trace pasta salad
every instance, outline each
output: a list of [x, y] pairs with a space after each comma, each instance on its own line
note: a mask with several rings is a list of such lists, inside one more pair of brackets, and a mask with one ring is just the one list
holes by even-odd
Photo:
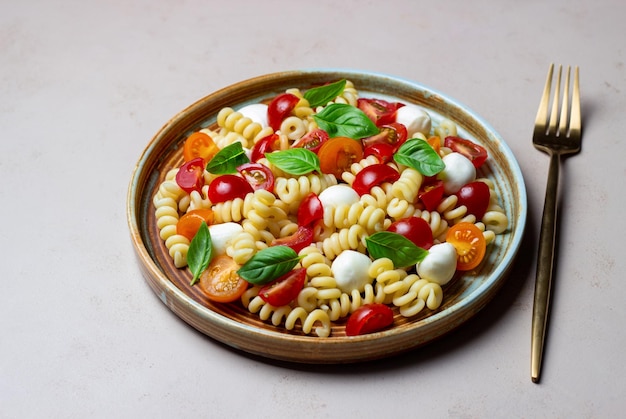
[[219, 111], [214, 126], [198, 130], [183, 140], [183, 164], [168, 171], [153, 198], [157, 228], [175, 266], [190, 271], [190, 284], [199, 287], [210, 301], [227, 304], [240, 304], [262, 320], [296, 333], [330, 337], [333, 323], [344, 324], [347, 336], [376, 332], [393, 326], [395, 314], [409, 318], [425, 311], [436, 311], [442, 303], [446, 286], [458, 273], [477, 270], [496, 237], [507, 230], [509, 224], [493, 182], [479, 173], [489, 154], [482, 146], [459, 136], [455, 123], [447, 118], [435, 124], [426, 110], [414, 104], [361, 96], [353, 83], [344, 79], [308, 89], [291, 88], [263, 103], [248, 104], [236, 110], [227, 106]]

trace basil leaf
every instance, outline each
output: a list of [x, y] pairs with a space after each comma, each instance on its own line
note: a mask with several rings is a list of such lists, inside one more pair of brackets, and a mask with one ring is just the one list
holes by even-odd
[[412, 167], [425, 176], [433, 176], [443, 170], [445, 165], [437, 152], [424, 140], [417, 138], [413, 138], [402, 144], [394, 156], [395, 161], [406, 166]]
[[384, 257], [389, 258], [393, 263], [395, 267], [400, 268], [413, 265], [423, 260], [429, 252], [419, 247], [407, 238], [397, 233], [386, 231], [379, 231], [366, 238], [366, 244], [369, 255], [375, 259]]
[[300, 260], [300, 258], [294, 250], [289, 247], [280, 245], [282, 246], [273, 246], [260, 250], [237, 271], [238, 275], [248, 282], [254, 285], [263, 285], [270, 282], [291, 271]]
[[244, 151], [241, 143], [235, 142], [221, 149], [209, 162], [206, 167], [207, 171], [213, 174], [224, 174], [235, 173], [237, 172], [236, 168], [241, 165], [249, 162], [250, 161]]
[[187, 255], [187, 261], [189, 268], [193, 275], [190, 285], [194, 285], [198, 280], [200, 276], [207, 268], [212, 258], [213, 249], [210, 232], [206, 222], [203, 221], [198, 231], [190, 243]]
[[344, 89], [346, 84], [346, 79], [341, 80], [327, 85], [321, 86], [307, 90], [304, 94], [304, 98], [308, 101], [311, 107], [315, 107], [328, 104], [329, 102], [333, 100], [342, 93]]
[[303, 175], [313, 171], [321, 172], [319, 158], [315, 153], [307, 149], [301, 148], [294, 148], [264, 154], [268, 161], [283, 171], [293, 175]]
[[317, 114], [313, 115], [313, 117], [320, 128], [324, 130], [328, 133], [330, 138], [339, 137], [337, 136], [348, 137], [354, 139], [359, 139], [377, 134], [379, 130], [376, 126], [365, 114], [365, 113], [356, 107], [346, 104], [334, 103], [329, 105]]

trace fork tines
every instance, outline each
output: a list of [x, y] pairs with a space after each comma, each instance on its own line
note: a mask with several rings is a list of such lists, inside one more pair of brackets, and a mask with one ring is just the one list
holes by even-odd
[[556, 81], [555, 92], [553, 99], [550, 113], [548, 113], [550, 102], [550, 93], [554, 70], [554, 64], [551, 64], [549, 69], [543, 94], [537, 114], [535, 123], [535, 127], [544, 135], [561, 136], [569, 137], [572, 133], [579, 134], [581, 127], [580, 95], [579, 86], [579, 70], [578, 66], [574, 66], [574, 81], [571, 92], [572, 101], [570, 105], [570, 93], [569, 89], [570, 83], [570, 66], [567, 66], [563, 91], [563, 98], [559, 105], [559, 99], [561, 87], [561, 82], [562, 66], [559, 65]]

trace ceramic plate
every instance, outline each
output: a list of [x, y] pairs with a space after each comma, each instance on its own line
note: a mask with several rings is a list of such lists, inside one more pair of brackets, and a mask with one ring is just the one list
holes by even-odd
[[[526, 220], [527, 203], [523, 177], [513, 154], [502, 138], [479, 116], [446, 95], [414, 82], [380, 74], [343, 70], [309, 70], [276, 73], [258, 77], [232, 85], [206, 96], [174, 116], [152, 139], [137, 163], [128, 191], [127, 214], [132, 240], [147, 282], [165, 305], [187, 323], [207, 335], [232, 347], [268, 358], [301, 363], [343, 363], [369, 360], [391, 356], [424, 345], [460, 326], [488, 303], [502, 285], [520, 246]], [[506, 233], [499, 235], [488, 250], [488, 256], [476, 273], [460, 276], [444, 287], [444, 300], [440, 308], [432, 312], [426, 309], [413, 318], [407, 319], [396, 313], [394, 327], [381, 332], [354, 337], [345, 336], [343, 323], [334, 325], [330, 337], [324, 338], [286, 330], [263, 321], [239, 304], [219, 304], [209, 302], [196, 287], [189, 287], [189, 271], [175, 268], [158, 233], [151, 199], [167, 171], [182, 161], [182, 142], [191, 132], [214, 124], [219, 110], [227, 106], [237, 109], [241, 106], [266, 100], [292, 87], [304, 89], [340, 79], [347, 79], [353, 82], [361, 97], [376, 97], [417, 104], [429, 112], [435, 124], [445, 117], [457, 122], [460, 135], [484, 146], [489, 152], [489, 160], [480, 170], [480, 174], [493, 180], [499, 193], [500, 202], [508, 215], [510, 226]]]

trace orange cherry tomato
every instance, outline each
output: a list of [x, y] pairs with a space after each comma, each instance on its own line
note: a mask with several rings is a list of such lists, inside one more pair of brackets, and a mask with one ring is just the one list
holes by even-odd
[[323, 173], [332, 174], [339, 178], [343, 172], [348, 170], [353, 163], [358, 162], [362, 159], [363, 153], [362, 145], [359, 141], [345, 137], [335, 137], [323, 143], [318, 152], [318, 156], [320, 160], [320, 168]]
[[461, 222], [450, 227], [446, 236], [446, 241], [454, 246], [458, 255], [457, 266], [457, 270], [466, 271], [476, 268], [482, 261], [486, 252], [486, 243], [482, 231], [472, 223], [466, 222]]
[[441, 146], [441, 142], [440, 137], [436, 136], [432, 136], [427, 139], [427, 143], [438, 153], [439, 153]]
[[199, 286], [207, 297], [211, 300], [217, 302], [226, 303], [235, 301], [241, 297], [248, 287], [249, 283], [238, 275], [237, 271], [240, 267], [232, 258], [226, 255], [219, 255], [212, 260], [207, 268], [200, 276]]
[[219, 150], [219, 148], [208, 134], [199, 131], [191, 134], [186, 140], [183, 147], [183, 157], [186, 162], [198, 157], [204, 158], [205, 163], [212, 159]]
[[187, 239], [192, 240], [194, 236], [195, 236], [203, 221], [208, 225], [212, 224], [214, 215], [212, 209], [195, 209], [197, 210], [192, 210], [183, 215], [178, 221], [176, 225], [176, 230], [177, 234], [185, 236]]

